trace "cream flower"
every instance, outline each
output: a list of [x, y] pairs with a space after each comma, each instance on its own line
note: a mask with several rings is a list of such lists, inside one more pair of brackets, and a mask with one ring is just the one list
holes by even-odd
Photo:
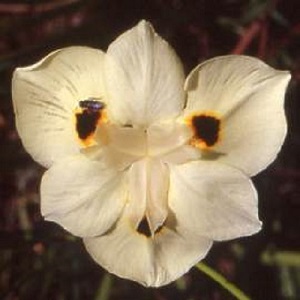
[[283, 142], [286, 132], [286, 124], [283, 106], [285, 91], [290, 77], [289, 73], [275, 70], [257, 59], [244, 56], [224, 56], [209, 60], [196, 67], [185, 81], [182, 64], [172, 49], [153, 29], [149, 23], [141, 21], [137, 26], [126, 32], [110, 45], [107, 52], [85, 47], [70, 47], [53, 52], [36, 64], [16, 70], [13, 77], [12, 89], [17, 128], [24, 146], [36, 161], [48, 168], [43, 177], [41, 187], [41, 210], [45, 219], [56, 222], [75, 235], [83, 237], [86, 248], [95, 261], [112, 273], [137, 281], [145, 286], [162, 286], [176, 279], [205, 257], [214, 241], [221, 241], [254, 234], [261, 229], [257, 208], [257, 195], [249, 177], [255, 175], [273, 161]]

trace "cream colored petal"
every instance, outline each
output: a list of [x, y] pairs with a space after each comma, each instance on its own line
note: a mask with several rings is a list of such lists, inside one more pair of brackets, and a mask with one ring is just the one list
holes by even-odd
[[186, 163], [192, 161], [199, 160], [201, 157], [201, 152], [197, 149], [196, 148], [189, 145], [185, 145], [183, 146], [178, 148], [160, 157], [161, 160], [168, 164], [173, 164], [173, 165]]
[[116, 126], [112, 124], [101, 124], [97, 129], [94, 136], [97, 145], [83, 149], [82, 152], [91, 159], [94, 160], [100, 161], [108, 168], [112, 168], [121, 171], [128, 169], [132, 164], [145, 156], [147, 151], [146, 136], [145, 131], [141, 129]]
[[159, 287], [167, 284], [177, 279], [189, 270], [195, 264], [205, 256], [210, 248], [211, 243], [208, 239], [195, 235], [191, 232], [182, 232], [165, 228], [153, 238], [148, 238], [143, 235], [136, 232], [129, 224], [124, 217], [111, 232], [105, 235], [93, 238], [88, 238], [84, 239], [84, 243], [88, 251], [95, 261], [110, 272], [124, 278], [136, 281], [145, 286]]
[[136, 126], [146, 126], [154, 121], [169, 118], [173, 118], [179, 114], [184, 104], [184, 94], [183, 87], [184, 79], [183, 68], [173, 49], [155, 32], [150, 23], [142, 21], [137, 25], [123, 34], [109, 46], [105, 65], [106, 77], [106, 82], [108, 87], [111, 111], [111, 118], [116, 122], [123, 124], [130, 124]]
[[154, 251], [156, 271], [156, 276], [155, 281], [150, 285], [152, 286], [159, 287], [167, 284], [177, 279], [186, 273], [196, 264], [206, 256], [212, 245], [212, 241], [211, 240], [199, 235], [193, 230], [184, 230], [177, 225], [175, 230], [166, 227], [159, 233], [158, 233], [154, 239]]
[[178, 166], [173, 166], [171, 170], [169, 204], [177, 219], [178, 225], [188, 229], [193, 230], [199, 234], [218, 241], [232, 239], [239, 237], [251, 235], [257, 232], [261, 229], [261, 223], [258, 218], [257, 195], [255, 190], [249, 178], [237, 169], [215, 162], [193, 162]]
[[163, 225], [167, 217], [168, 213], [168, 201], [169, 179], [169, 169], [167, 165], [161, 161], [153, 159], [147, 161], [147, 210], [146, 214], [152, 234]]
[[[119, 152], [138, 157], [142, 157], [146, 155], [147, 147], [146, 135], [145, 131], [141, 129], [124, 127], [109, 125], [107, 128], [107, 137], [109, 146], [116, 149]], [[101, 131], [99, 135], [102, 135]]]
[[178, 164], [185, 163], [192, 160], [197, 160], [201, 157], [201, 152], [188, 144], [188, 143], [192, 136], [191, 130], [182, 122], [172, 120], [174, 121], [168, 121], [156, 122], [151, 125], [147, 130], [147, 142], [148, 150], [147, 152], [150, 157], [155, 157], [165, 163]]
[[109, 230], [120, 216], [126, 201], [126, 191], [124, 184], [122, 173], [118, 173], [114, 171], [103, 168], [102, 164], [98, 162], [90, 160], [81, 155], [70, 157], [54, 164], [43, 176], [41, 187], [41, 211], [46, 220], [53, 221], [59, 224], [74, 235], [83, 237], [94, 236], [104, 233]]
[[155, 268], [152, 245], [150, 240], [144, 236], [135, 232], [134, 228], [130, 225], [129, 221], [121, 220], [113, 230], [104, 235], [93, 238], [85, 238], [84, 243], [87, 250], [94, 260], [108, 271], [123, 278], [134, 280], [144, 285], [149, 286], [155, 279]]
[[133, 228], [137, 229], [144, 218], [146, 218], [152, 234], [162, 225], [166, 219], [168, 212], [167, 201], [169, 182], [169, 171], [167, 165], [166, 165], [160, 161], [151, 159], [144, 159], [132, 164], [128, 171], [128, 194], [127, 213]]
[[36, 161], [47, 167], [51, 166], [53, 162], [70, 155], [78, 153], [80, 146], [78, 142], [78, 136], [76, 132], [75, 110], [78, 105], [78, 101], [85, 100], [90, 97], [100, 98], [104, 98], [104, 87], [102, 77], [103, 62], [104, 54], [100, 50], [84, 47], [69, 47], [53, 52], [37, 63], [31, 66], [24, 68], [18, 68], [14, 73], [12, 81], [12, 94], [17, 128], [22, 141], [26, 149]]
[[161, 156], [174, 151], [188, 142], [191, 137], [191, 132], [185, 124], [173, 121], [166, 121], [164, 122], [157, 122], [151, 125], [147, 130], [148, 155], [153, 156]]
[[219, 143], [215, 146], [214, 150], [223, 155], [219, 156], [219, 160], [239, 168], [249, 175], [254, 175], [263, 169], [274, 160], [282, 144], [286, 134], [286, 123], [283, 105], [285, 92], [290, 76], [288, 72], [278, 71], [270, 67], [258, 59], [245, 56], [225, 56], [209, 60], [200, 65], [193, 70], [187, 79], [185, 87], [188, 93], [188, 100], [185, 115], [189, 115], [198, 112], [214, 112], [221, 116], [221, 138]]
[[139, 224], [145, 215], [146, 211], [147, 193], [147, 161], [146, 159], [139, 161], [132, 164], [128, 171], [127, 178], [128, 194], [127, 211], [132, 228], [137, 228]]

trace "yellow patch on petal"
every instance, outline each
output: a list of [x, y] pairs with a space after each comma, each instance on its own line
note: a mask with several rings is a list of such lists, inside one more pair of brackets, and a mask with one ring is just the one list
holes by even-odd
[[193, 133], [193, 136], [190, 142], [191, 145], [201, 149], [202, 150], [210, 150], [220, 141], [221, 137], [221, 129], [222, 125], [220, 116], [215, 112], [207, 111], [202, 112], [198, 112], [193, 114], [189, 116], [185, 119], [185, 123], [190, 127]]
[[95, 132], [98, 126], [108, 121], [104, 103], [99, 101], [96, 101], [91, 99], [87, 99], [79, 102], [79, 107], [76, 108], [74, 113], [75, 119], [74, 124], [75, 122], [75, 128], [80, 144], [85, 147], [91, 146], [96, 144], [94, 137]]

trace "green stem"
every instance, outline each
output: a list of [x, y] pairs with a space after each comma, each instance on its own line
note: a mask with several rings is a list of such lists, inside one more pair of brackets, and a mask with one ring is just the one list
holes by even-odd
[[198, 263], [195, 267], [204, 273], [212, 279], [218, 283], [225, 289], [229, 292], [239, 300], [251, 300], [248, 296], [243, 293], [240, 289], [230, 282], [223, 276], [207, 265], [203, 263]]
[[113, 279], [111, 275], [112, 274], [106, 273], [104, 276], [99, 289], [97, 292], [95, 299], [96, 300], [109, 300], [111, 292], [112, 287]]

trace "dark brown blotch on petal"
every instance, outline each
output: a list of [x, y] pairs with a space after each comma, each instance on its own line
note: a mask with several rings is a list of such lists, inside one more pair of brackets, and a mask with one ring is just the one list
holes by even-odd
[[87, 138], [96, 130], [97, 124], [101, 116], [100, 112], [97, 111], [95, 112], [87, 110], [83, 110], [82, 113], [77, 113], [76, 116], [76, 128], [78, 135], [80, 139], [84, 140]]
[[208, 148], [213, 146], [219, 141], [220, 137], [220, 133], [221, 123], [220, 119], [215, 116], [211, 115], [204, 114], [200, 114], [192, 117], [191, 121], [191, 125], [194, 132], [194, 136], [193, 138], [196, 146], [200, 146], [200, 148]]
[[94, 100], [91, 97], [86, 100], [79, 101], [79, 108], [75, 111], [76, 121], [76, 129], [79, 139], [84, 142], [88, 140], [92, 136], [96, 129], [100, 121], [103, 117], [103, 114], [105, 106], [103, 102]]

